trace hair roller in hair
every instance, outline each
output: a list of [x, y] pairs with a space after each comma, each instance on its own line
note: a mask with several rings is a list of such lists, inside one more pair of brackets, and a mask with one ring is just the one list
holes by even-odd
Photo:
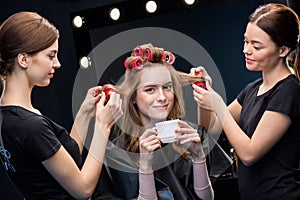
[[138, 46], [139, 47], [135, 47], [133, 51], [133, 55], [136, 56], [141, 56], [142, 58], [143, 54], [143, 49], [142, 48]]
[[133, 69], [138, 70], [143, 68], [143, 59], [139, 56], [133, 56], [126, 58], [124, 62], [124, 65], [127, 70]]
[[143, 61], [141, 57], [139, 56], [138, 56], [134, 58], [131, 63], [132, 64], [132, 68], [138, 70], [143, 68]]
[[126, 69], [126, 70], [130, 70], [130, 67], [128, 65], [128, 59], [131, 57], [127, 57], [124, 61], [124, 65]]
[[162, 61], [167, 63], [171, 65], [175, 62], [175, 58], [174, 54], [170, 53], [172, 52], [164, 51], [162, 58]]
[[103, 87], [103, 91], [105, 94], [106, 99], [105, 103], [107, 103], [107, 101], [109, 101], [111, 93], [112, 92], [116, 92], [112, 85], [110, 84], [104, 84]]
[[152, 50], [150, 48], [146, 48], [144, 51], [144, 56], [147, 60], [151, 62], [153, 59], [152, 55], [153, 57]]
[[[207, 90], [206, 84], [205, 80], [201, 81], [199, 81], [195, 82], [196, 85], [202, 88]], [[203, 80], [205, 76], [205, 73], [201, 71], [195, 71], [195, 76], [199, 76], [203, 77]]]

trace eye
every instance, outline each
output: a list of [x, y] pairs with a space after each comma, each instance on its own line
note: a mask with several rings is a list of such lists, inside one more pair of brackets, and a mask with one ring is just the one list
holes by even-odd
[[57, 56], [53, 55], [49, 55], [49, 57], [51, 60], [55, 58]]
[[172, 84], [168, 84], [163, 86], [164, 89], [169, 91], [172, 90], [173, 87]]
[[254, 46], [252, 47], [256, 50], [259, 50], [263, 48], [258, 46]]
[[151, 87], [148, 88], [147, 89], [146, 87], [145, 92], [149, 93], [153, 93], [155, 90], [155, 88]]

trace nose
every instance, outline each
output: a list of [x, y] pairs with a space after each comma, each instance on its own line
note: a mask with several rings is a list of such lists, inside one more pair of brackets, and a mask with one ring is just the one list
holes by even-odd
[[162, 87], [159, 87], [158, 91], [157, 100], [160, 101], [165, 101], [166, 100], [166, 96], [164, 91]]
[[54, 70], [55, 69], [57, 69], [61, 67], [61, 65], [58, 58], [57, 57], [53, 65]]
[[243, 52], [245, 54], [250, 54], [251, 52], [250, 47], [251, 46], [245, 43], [244, 45]]

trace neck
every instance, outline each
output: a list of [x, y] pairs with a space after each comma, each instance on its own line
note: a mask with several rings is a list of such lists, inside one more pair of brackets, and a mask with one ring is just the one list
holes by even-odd
[[269, 71], [263, 71], [262, 73], [263, 83], [261, 86], [262, 90], [265, 91], [266, 91], [272, 88], [276, 83], [292, 74], [290, 70], [289, 70], [287, 66], [279, 66], [281, 67], [277, 67]]
[[17, 77], [8, 76], [7, 79], [4, 84], [4, 89], [1, 98], [1, 104], [2, 106], [9, 105], [15, 105], [23, 107], [29, 110], [34, 110], [34, 109], [31, 102], [31, 97], [32, 87], [17, 79]]

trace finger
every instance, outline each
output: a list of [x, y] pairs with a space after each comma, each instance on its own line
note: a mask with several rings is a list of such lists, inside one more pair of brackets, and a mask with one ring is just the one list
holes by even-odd
[[194, 133], [199, 134], [194, 130], [196, 129], [186, 128], [179, 128], [175, 130], [176, 133], [182, 135], [187, 135], [196, 134]]
[[183, 135], [179, 135], [178, 137], [175, 138], [182, 144], [185, 144], [189, 142], [194, 142], [199, 143], [201, 140], [199, 136], [200, 135], [192, 134], [189, 135], [187, 134]]
[[98, 95], [102, 92], [102, 86], [97, 86], [90, 88], [88, 92], [89, 93], [94, 97]]
[[151, 135], [153, 136], [151, 136], [147, 138], [141, 139], [140, 142], [141, 145], [150, 146], [157, 144], [160, 144], [161, 143], [158, 137]]
[[194, 90], [195, 91], [199, 93], [206, 91], [207, 90], [203, 88], [196, 85], [197, 84], [192, 84], [192, 86]]
[[141, 146], [142, 150], [140, 151], [146, 152], [144, 151], [151, 152], [152, 152], [156, 150], [157, 149], [161, 148], [161, 147], [160, 143], [155, 143], [157, 144], [150, 145], [146, 144], [142, 144]]
[[194, 142], [195, 143], [199, 143], [200, 142], [200, 138], [198, 137], [193, 137], [191, 138], [187, 138], [183, 140], [180, 140], [181, 145], [182, 144], [185, 144]]
[[200, 66], [196, 69], [198, 70], [205, 73], [205, 75], [207, 75], [207, 71], [206, 70], [203, 66]]
[[157, 136], [157, 132], [156, 129], [148, 129], [141, 135], [143, 136], [140, 136], [141, 139], [151, 137], [149, 136], [153, 135]]
[[208, 91], [212, 91], [213, 90], [210, 83], [207, 81], [206, 82], [210, 84], [206, 84], [207, 90]]
[[101, 96], [99, 102], [98, 100], [98, 105], [100, 105], [104, 106], [104, 105], [106, 98], [104, 92], [101, 92]]
[[180, 139], [180, 140], [193, 137], [199, 137], [199, 134], [194, 132], [192, 133], [188, 133], [180, 134], [180, 133], [176, 135], [176, 139]]
[[158, 139], [160, 138], [155, 135], [150, 135], [150, 136], [143, 138], [140, 139], [140, 142], [145, 143], [149, 143], [147, 142], [151, 143], [155, 143], [161, 141]]
[[150, 136], [149, 138], [145, 138], [140, 140], [140, 146], [144, 148], [147, 148], [155, 145], [159, 145], [160, 147], [161, 143], [158, 137], [154, 136]]
[[187, 122], [180, 120], [178, 122], [179, 127], [186, 128], [192, 128]]
[[195, 68], [193, 66], [190, 70], [190, 74], [193, 75], [195, 75]]

